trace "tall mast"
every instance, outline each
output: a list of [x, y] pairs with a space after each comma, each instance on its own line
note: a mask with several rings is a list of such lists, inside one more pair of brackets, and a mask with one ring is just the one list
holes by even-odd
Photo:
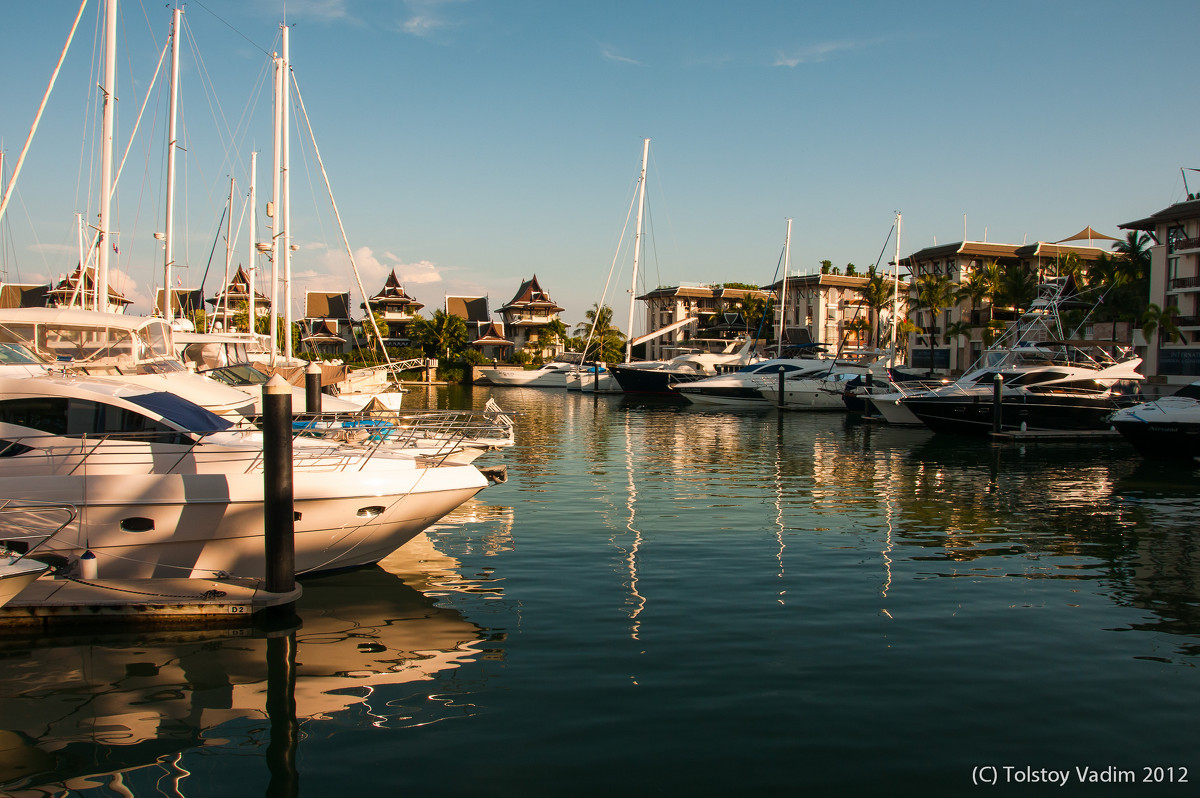
[[786, 218], [786, 225], [783, 276], [779, 298], [780, 308], [778, 346], [777, 356], [782, 357], [785, 342], [787, 281], [790, 267], [790, 237], [792, 222], [792, 218]]
[[255, 334], [255, 275], [256, 241], [255, 216], [256, 212], [256, 184], [257, 152], [251, 152], [251, 158], [248, 206], [250, 211], [248, 222], [249, 253], [247, 262], [248, 266], [248, 330], [251, 334]]
[[293, 356], [292, 341], [291, 253], [290, 218], [290, 162], [289, 143], [290, 67], [289, 44], [289, 30], [286, 24], [282, 27], [282, 60], [281, 79], [282, 83], [281, 106], [281, 184], [283, 208], [281, 230], [284, 273], [283, 291], [285, 304], [285, 356], [289, 364]]
[[281, 156], [282, 152], [281, 137], [281, 113], [282, 103], [283, 61], [277, 54], [274, 59], [275, 63], [273, 157], [273, 176], [272, 199], [268, 209], [268, 215], [272, 220], [271, 259], [270, 324], [269, 331], [271, 342], [271, 362], [273, 366], [278, 350], [278, 268], [280, 260], [280, 224]]
[[174, 253], [173, 248], [173, 231], [175, 179], [175, 153], [177, 145], [177, 122], [179, 63], [179, 42], [180, 24], [182, 11], [178, 7], [173, 10], [172, 33], [172, 66], [170, 80], [170, 105], [168, 127], [166, 214], [164, 236], [164, 276], [165, 318], [169, 324], [174, 320], [173, 284]]
[[[112, 224], [111, 215], [111, 202], [113, 186], [113, 145], [115, 123], [116, 51], [116, 34], [117, 0], [107, 0], [105, 31], [105, 56], [104, 99], [101, 141], [101, 175], [97, 270], [95, 285], [95, 295], [93, 307], [97, 310], [106, 311], [108, 303], [109, 235]], [[81, 270], [80, 279], [85, 281], [85, 275]]]
[[902, 214], [897, 210], [896, 215], [896, 239], [894, 263], [895, 269], [891, 332], [891, 342], [889, 358], [889, 364], [893, 366], [896, 364], [898, 326], [899, 294], [900, 245]]
[[634, 243], [632, 273], [628, 320], [628, 330], [624, 362], [629, 364], [632, 354], [634, 308], [642, 231], [648, 151], [650, 139], [646, 138], [644, 142], [642, 162], [639, 180], [639, 198]]

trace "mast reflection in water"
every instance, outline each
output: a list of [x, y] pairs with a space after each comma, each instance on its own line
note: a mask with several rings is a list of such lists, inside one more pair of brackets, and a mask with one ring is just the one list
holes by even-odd
[[[1189, 784], [1200, 778], [1192, 709], [1200, 700], [1200, 560], [1194, 522], [1200, 515], [1200, 473], [1143, 462], [1124, 442], [1014, 446], [859, 424], [830, 415], [712, 412], [645, 399], [514, 388], [415, 391], [404, 398], [408, 406], [480, 407], [492, 396], [517, 419], [517, 445], [488, 458], [508, 465], [509, 482], [491, 488], [379, 568], [307, 581], [295, 647], [295, 778], [301, 794], [570, 795], [890, 794], [963, 795], [977, 766], [1052, 768], [1189, 768]], [[1, 789], [19, 795], [181, 795], [268, 794], [265, 642], [253, 637], [166, 635], [153, 638], [7, 641], [0, 664], [0, 728], [5, 729]], [[1087, 795], [1095, 788], [1074, 782], [1056, 792]]]

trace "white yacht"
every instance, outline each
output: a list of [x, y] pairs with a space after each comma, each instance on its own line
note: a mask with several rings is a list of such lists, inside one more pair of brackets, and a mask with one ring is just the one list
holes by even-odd
[[0, 310], [0, 341], [22, 345], [30, 350], [46, 364], [79, 374], [107, 376], [151, 390], [175, 393], [219, 415], [252, 414], [257, 398], [250, 392], [191, 373], [176, 355], [173, 346], [173, 331], [165, 319], [70, 308], [15, 308]]
[[[263, 436], [257, 429], [238, 427], [176, 394], [151, 390], [107, 378], [50, 375], [0, 379], [0, 497], [67, 503], [80, 507], [80, 516], [42, 549], [72, 561], [89, 550], [97, 557], [100, 577], [211, 577], [217, 573], [251, 577], [263, 575]], [[424, 458], [372, 439], [355, 444], [300, 437], [294, 439], [293, 481], [297, 573], [329, 571], [375, 563], [489, 484], [478, 468]]]
[[869, 365], [837, 364], [830, 360], [828, 369], [814, 373], [801, 373], [785, 377], [781, 398], [779, 385], [760, 385], [759, 392], [768, 401], [783, 409], [789, 410], [844, 411], [848, 409], [845, 398], [852, 385], [856, 385], [869, 373], [879, 380], [887, 380], [887, 367], [878, 362]]
[[740, 407], [768, 409], [775, 406], [778, 397], [765, 398], [759, 388], [778, 387], [778, 380], [781, 369], [785, 376], [798, 375], [810, 375], [829, 368], [830, 361], [811, 358], [775, 358], [747, 365], [736, 371], [678, 385], [678, 392], [691, 403], [698, 405]]
[[1121, 409], [1110, 416], [1109, 421], [1143, 456], [1156, 459], [1170, 459], [1191, 461], [1200, 456], [1200, 380], [1180, 388], [1176, 393], [1148, 402]]
[[557, 361], [553, 361], [535, 369], [490, 369], [486, 371], [487, 380], [494, 385], [545, 388], [566, 388], [568, 375], [580, 367], [576, 364]]

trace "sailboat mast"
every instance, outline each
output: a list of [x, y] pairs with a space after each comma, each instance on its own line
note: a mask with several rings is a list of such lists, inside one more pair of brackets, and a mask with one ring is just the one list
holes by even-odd
[[632, 274], [630, 293], [626, 346], [624, 362], [629, 363], [632, 358], [632, 352], [634, 309], [641, 240], [642, 233], [648, 151], [650, 139], [646, 138], [644, 142], [642, 162], [639, 180], [639, 198], [634, 243]]
[[778, 347], [777, 355], [782, 357], [785, 343], [787, 280], [790, 268], [790, 236], [793, 219], [787, 217], [786, 225], [783, 276], [779, 298], [780, 309]]
[[[105, 74], [103, 91], [104, 95], [101, 142], [101, 175], [97, 270], [95, 285], [95, 295], [93, 307], [97, 310], [106, 311], [108, 303], [109, 235], [112, 226], [111, 213], [111, 204], [113, 185], [113, 144], [115, 123], [116, 45], [117, 0], [107, 0], [105, 30]], [[84, 281], [85, 275], [81, 270], [80, 279]]]
[[902, 214], [897, 210], [896, 215], [896, 234], [895, 255], [894, 259], [895, 267], [890, 349], [889, 364], [895, 367], [897, 359], [898, 329], [899, 317], [898, 313], [899, 307], [899, 297], [900, 245]]
[[283, 255], [284, 280], [283, 284], [285, 331], [285, 356], [289, 364], [293, 356], [292, 341], [291, 253], [290, 218], [290, 170], [289, 133], [290, 77], [289, 30], [285, 23], [282, 29], [281, 110], [281, 179], [283, 210], [282, 215], [281, 244]]
[[271, 259], [270, 322], [269, 332], [271, 341], [271, 364], [274, 365], [278, 350], [278, 271], [280, 260], [280, 223], [281, 133], [281, 122], [283, 67], [283, 60], [277, 54], [274, 59], [275, 63], [273, 154], [273, 174], [272, 199], [267, 214], [272, 220]]
[[255, 225], [256, 203], [256, 184], [257, 152], [252, 152], [250, 170], [248, 206], [249, 204], [248, 235], [249, 244], [247, 264], [248, 268], [248, 330], [251, 334], [255, 334], [255, 320], [256, 316], [255, 289], [256, 230]]
[[174, 319], [173, 282], [174, 253], [173, 248], [173, 227], [176, 177], [175, 170], [175, 153], [177, 145], [177, 117], [178, 99], [180, 26], [182, 10], [177, 7], [173, 11], [171, 43], [172, 55], [172, 64], [170, 78], [167, 165], [167, 179], [164, 242], [164, 314], [167, 322], [171, 323]]

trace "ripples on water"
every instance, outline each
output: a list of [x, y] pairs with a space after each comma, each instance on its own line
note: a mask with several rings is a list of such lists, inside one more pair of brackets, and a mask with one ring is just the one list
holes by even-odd
[[[660, 402], [497, 388], [490, 394], [518, 415], [518, 446], [493, 460], [508, 464], [509, 483], [489, 489], [377, 568], [306, 581], [296, 642], [295, 768], [270, 742], [288, 737], [269, 709], [268, 640], [211, 632], [136, 638], [79, 637], [0, 641], [0, 783], [16, 795], [176, 795], [261, 794], [294, 778], [306, 794], [421, 791], [432, 795], [793, 794], [965, 794], [975, 765], [1048, 768], [1176, 766], [1200, 780], [1193, 709], [1197, 702], [1197, 471], [1145, 464], [1120, 443], [1002, 446], [846, 421], [838, 415], [710, 412]], [[488, 391], [410, 394], [411, 405], [482, 406]]]

